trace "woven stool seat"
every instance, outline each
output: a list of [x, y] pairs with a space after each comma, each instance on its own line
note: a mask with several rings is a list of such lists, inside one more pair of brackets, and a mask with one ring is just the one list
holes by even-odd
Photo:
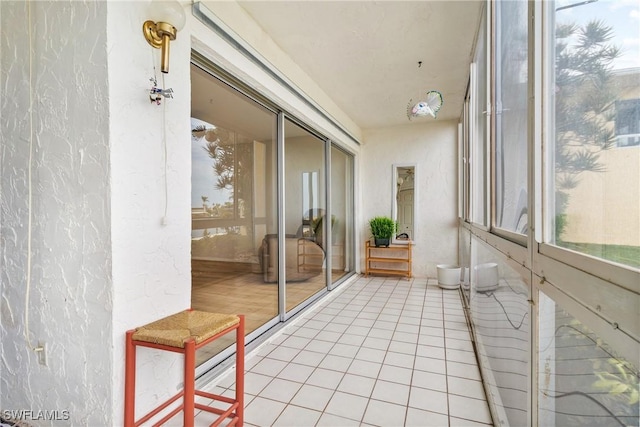
[[[154, 427], [163, 425], [180, 412], [183, 412], [182, 423], [183, 427], [194, 427], [196, 410], [207, 412], [218, 416], [210, 427], [218, 427], [224, 422], [226, 426], [242, 427], [244, 418], [244, 370], [245, 316], [215, 313], [187, 309], [126, 332], [125, 360], [124, 427], [137, 427], [151, 423]], [[157, 350], [183, 354], [184, 383], [180, 391], [141, 417], [136, 417], [136, 347], [144, 347]], [[235, 397], [227, 396], [196, 389], [196, 350], [230, 333], [235, 333]], [[197, 396], [201, 401], [196, 401]]]
[[224, 330], [239, 323], [239, 317], [235, 315], [212, 313], [194, 310], [180, 312], [158, 320], [138, 328], [136, 330], [132, 336], [133, 340], [165, 345], [173, 347], [183, 348], [187, 340], [193, 339], [197, 345]]

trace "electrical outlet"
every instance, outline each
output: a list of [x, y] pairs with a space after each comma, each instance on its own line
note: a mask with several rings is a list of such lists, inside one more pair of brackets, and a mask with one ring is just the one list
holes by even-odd
[[44, 366], [47, 366], [46, 355], [46, 344], [43, 342], [41, 342], [39, 340], [37, 348], [34, 350], [37, 352], [39, 365], [40, 364]]

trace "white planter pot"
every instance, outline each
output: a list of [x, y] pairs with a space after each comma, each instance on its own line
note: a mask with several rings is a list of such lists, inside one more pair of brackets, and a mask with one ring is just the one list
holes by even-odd
[[495, 290], [498, 286], [499, 275], [498, 274], [498, 267], [497, 263], [483, 263], [485, 264], [480, 264], [474, 267], [476, 274], [476, 292], [486, 292]]
[[447, 289], [457, 289], [460, 285], [460, 278], [461, 268], [457, 266], [453, 265], [439, 264], [441, 265], [437, 265], [437, 274], [438, 284], [440, 288]]

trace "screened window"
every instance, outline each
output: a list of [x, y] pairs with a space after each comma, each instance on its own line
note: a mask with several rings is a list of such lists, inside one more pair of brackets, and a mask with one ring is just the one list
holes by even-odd
[[473, 111], [471, 134], [471, 149], [472, 209], [472, 221], [478, 224], [487, 225], [486, 203], [487, 199], [487, 167], [486, 163], [487, 143], [487, 59], [486, 34], [486, 20], [483, 14], [477, 41], [474, 62], [472, 69], [472, 79], [471, 92]]
[[615, 122], [615, 126], [617, 145], [619, 147], [635, 146], [640, 145], [640, 98], [632, 99], [619, 100], [615, 102], [615, 109], [616, 113]]
[[461, 190], [463, 195], [462, 204], [462, 218], [468, 222], [471, 218], [471, 147], [470, 149], [471, 141], [471, 125], [471, 107], [470, 94], [467, 93], [464, 104], [463, 112], [462, 133], [461, 143], [462, 143], [461, 151], [462, 157], [462, 174], [461, 172], [462, 186]]
[[547, 240], [557, 246], [629, 266], [640, 268], [640, 174], [640, 57], [637, 46], [633, 50], [626, 41], [640, 34], [640, 22], [632, 17], [634, 8], [629, 4], [604, 1], [581, 4], [558, 2], [552, 13], [554, 25], [548, 29], [553, 41], [548, 58], [551, 82], [546, 90], [553, 110], [553, 125], [548, 138], [553, 149], [548, 153], [553, 168], [549, 180], [553, 183], [547, 202], [551, 209]]
[[495, 3], [495, 106], [494, 111], [496, 135], [494, 164], [495, 204], [494, 226], [512, 233], [526, 234], [528, 218], [527, 193], [527, 142], [528, 44], [527, 1], [504, 1]]

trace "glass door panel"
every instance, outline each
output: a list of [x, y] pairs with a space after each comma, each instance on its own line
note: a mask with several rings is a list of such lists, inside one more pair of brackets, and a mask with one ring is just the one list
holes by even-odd
[[354, 203], [353, 190], [354, 186], [353, 171], [353, 157], [333, 145], [331, 151], [331, 211], [332, 215], [331, 228], [331, 283], [338, 281], [349, 273], [354, 271], [354, 262], [353, 251], [354, 246], [352, 214], [354, 210]]
[[[277, 251], [269, 250], [272, 244], [277, 248], [276, 115], [193, 64], [191, 68], [192, 90], [192, 212], [192, 309], [233, 314], [244, 313], [246, 317], [246, 334], [250, 333], [278, 316], [278, 289], [272, 275], [277, 269]], [[233, 333], [198, 351], [198, 364], [208, 360], [234, 342]]]
[[325, 163], [324, 158], [325, 142], [306, 130], [287, 119], [284, 126], [284, 198], [285, 250], [284, 269], [286, 285], [285, 290], [285, 304], [287, 313], [322, 289], [326, 289], [326, 241], [325, 230], [330, 231], [330, 226], [326, 221]]

